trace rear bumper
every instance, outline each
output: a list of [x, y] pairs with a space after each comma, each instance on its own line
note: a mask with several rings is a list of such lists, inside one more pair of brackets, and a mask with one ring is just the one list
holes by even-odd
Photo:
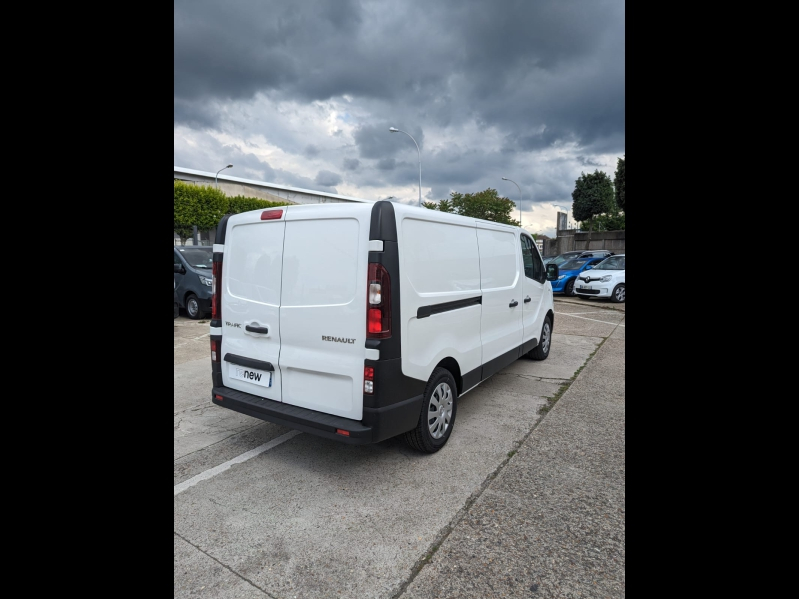
[[[364, 407], [362, 421], [357, 421], [278, 402], [222, 386], [213, 386], [212, 391], [212, 403], [263, 420], [344, 443], [358, 445], [376, 443], [410, 430], [416, 425], [420, 414], [423, 396], [421, 395], [380, 408], [372, 408]], [[337, 428], [349, 432], [349, 436], [336, 433]]]

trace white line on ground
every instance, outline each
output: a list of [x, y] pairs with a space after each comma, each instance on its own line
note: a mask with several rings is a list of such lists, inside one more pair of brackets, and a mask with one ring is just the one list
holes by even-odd
[[303, 431], [294, 430], [272, 440], [221, 464], [215, 467], [205, 471], [185, 481], [174, 486], [174, 496], [204, 480], [209, 479], [239, 463], [246, 461], [289, 440]]
[[607, 309], [603, 310], [586, 312], [572, 313], [567, 313], [571, 315], [590, 314], [596, 314], [600, 313], [605, 314], [609, 313]]
[[616, 325], [621, 327], [625, 327], [625, 325], [611, 322], [601, 321], [595, 319], [587, 318], [581, 316], [577, 316], [573, 314], [556, 312], [556, 314], [561, 315], [572, 316], [583, 319], [596, 322], [612, 325]]

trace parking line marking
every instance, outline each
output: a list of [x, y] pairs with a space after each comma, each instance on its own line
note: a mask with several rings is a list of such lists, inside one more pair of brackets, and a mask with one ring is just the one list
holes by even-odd
[[215, 467], [205, 471], [185, 481], [174, 486], [174, 496], [204, 480], [209, 479], [239, 463], [246, 461], [289, 440], [303, 431], [294, 430], [287, 433], [223, 463]]
[[611, 322], [601, 321], [595, 319], [587, 318], [581, 316], [577, 316], [573, 314], [563, 313], [556, 312], [556, 314], [561, 315], [572, 316], [577, 318], [581, 318], [587, 320], [616, 326], [625, 327], [625, 325]]
[[587, 312], [571, 313], [567, 313], [571, 315], [590, 314], [594, 314], [598, 313], [607, 314], [608, 310], [606, 308], [605, 310], [591, 311]]

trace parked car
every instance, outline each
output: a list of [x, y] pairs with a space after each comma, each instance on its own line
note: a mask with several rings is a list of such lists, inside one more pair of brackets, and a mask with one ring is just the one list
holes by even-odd
[[174, 246], [175, 287], [180, 307], [184, 309], [188, 317], [195, 320], [202, 318], [211, 311], [212, 291], [211, 293], [212, 277], [213, 251], [212, 246]]
[[555, 312], [550, 281], [558, 279], [558, 266], [544, 266], [531, 235], [517, 227], [385, 201], [369, 203], [293, 205], [224, 216], [218, 225], [214, 248], [221, 275], [216, 285], [211, 322], [211, 397], [215, 405], [343, 443], [368, 444], [401, 435], [412, 448], [429, 454], [440, 450], [452, 433], [461, 396], [522, 356], [544, 361], [550, 352]]
[[590, 297], [608, 298], [615, 303], [625, 303], [625, 254], [619, 254], [608, 257], [592, 268], [581, 273], [578, 277], [574, 290], [577, 296], [586, 299]]
[[553, 293], [563, 293], [567, 296], [573, 296], [575, 283], [580, 273], [594, 265], [598, 264], [605, 259], [601, 257], [578, 257], [567, 261], [559, 265], [559, 275], [557, 281], [551, 281]]
[[598, 257], [605, 258], [609, 256], [614, 255], [614, 253], [606, 250], [590, 250], [584, 251], [580, 254], [579, 258], [592, 257]]
[[544, 264], [546, 264], [554, 258], [557, 256], [553, 255], [550, 255], [548, 256], [542, 256], [542, 261], [543, 259]]
[[550, 259], [550, 261], [546, 264], [554, 264], [559, 266], [570, 259], [579, 257], [584, 251], [570, 251], [558, 255]]

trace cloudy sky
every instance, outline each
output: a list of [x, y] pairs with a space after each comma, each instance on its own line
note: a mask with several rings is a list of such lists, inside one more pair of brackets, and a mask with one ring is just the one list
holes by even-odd
[[[282, 0], [174, 0], [174, 165], [212, 172], [233, 163], [223, 174], [372, 200], [387, 199], [417, 205], [419, 192], [419, 152], [421, 161], [423, 200], [441, 201], [453, 191], [467, 193], [492, 188], [517, 203], [521, 194], [510, 178], [521, 188], [523, 226], [530, 232], [554, 235], [556, 211], [571, 211], [571, 193], [580, 174], [603, 170], [613, 179], [618, 159], [625, 155], [625, 2], [621, 0]], [[389, 133], [390, 126], [407, 133]]]

